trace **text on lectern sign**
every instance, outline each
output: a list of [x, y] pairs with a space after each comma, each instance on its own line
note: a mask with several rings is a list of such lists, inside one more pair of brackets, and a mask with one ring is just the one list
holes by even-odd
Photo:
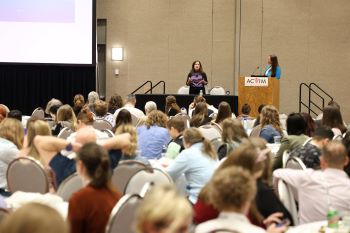
[[245, 81], [244, 86], [258, 86], [267, 87], [268, 85], [268, 78], [266, 77], [245, 77]]

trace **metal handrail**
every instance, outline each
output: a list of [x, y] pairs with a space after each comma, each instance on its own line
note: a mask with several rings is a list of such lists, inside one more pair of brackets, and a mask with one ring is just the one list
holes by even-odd
[[[302, 91], [302, 87], [305, 86], [308, 90], [309, 88], [309, 86], [305, 83], [301, 83], [299, 86], [299, 112], [301, 112], [301, 105], [302, 105], [308, 108], [309, 110], [309, 105], [306, 105], [302, 100], [301, 95]], [[310, 99], [310, 96], [309, 97]]]
[[333, 97], [331, 96], [327, 93], [315, 83], [310, 83], [309, 86], [312, 90], [312, 86], [315, 86], [316, 87], [326, 95], [332, 100], [333, 100]]
[[147, 94], [149, 92], [152, 94], [153, 89], [162, 83], [163, 83], [163, 94], [165, 94], [165, 81], [162, 80], [157, 83], [147, 91], [144, 93]]
[[130, 94], [134, 94], [135, 93], [148, 83], [150, 84], [150, 88], [146, 93], [150, 90], [151, 90], [151, 94], [152, 92], [152, 88], [153, 90], [152, 85], [153, 87], [152, 81], [147, 81], [145, 82]]

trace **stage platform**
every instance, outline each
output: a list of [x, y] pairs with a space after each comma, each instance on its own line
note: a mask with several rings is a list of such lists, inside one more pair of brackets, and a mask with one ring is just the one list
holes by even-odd
[[[196, 95], [188, 95], [168, 94], [137, 94], [135, 95], [137, 100], [136, 107], [144, 111], [144, 106], [147, 101], [153, 101], [157, 104], [157, 108], [163, 111], [165, 110], [165, 100], [168, 95], [172, 95], [176, 97], [177, 102], [180, 107], [185, 107], [188, 111], [188, 106], [193, 100], [195, 96]], [[237, 115], [238, 115], [238, 96], [228, 95], [204, 95], [205, 99], [206, 99], [208, 104], [213, 105], [217, 108], [220, 103], [220, 102], [225, 101], [229, 103], [233, 112]]]

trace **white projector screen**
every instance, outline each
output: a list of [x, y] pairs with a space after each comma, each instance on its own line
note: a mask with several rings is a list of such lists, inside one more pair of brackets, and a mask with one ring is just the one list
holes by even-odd
[[95, 64], [95, 40], [93, 37], [95, 36], [94, 9], [94, 0], [0, 0], [0, 62], [13, 63], [33, 63], [68, 64]]

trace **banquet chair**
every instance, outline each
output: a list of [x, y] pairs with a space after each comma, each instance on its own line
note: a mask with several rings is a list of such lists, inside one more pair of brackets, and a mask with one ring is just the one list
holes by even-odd
[[130, 112], [132, 120], [132, 124], [133, 126], [137, 126], [140, 120], [140, 118], [139, 118], [135, 115]]
[[124, 193], [124, 192], [126, 188], [127, 184], [132, 176], [138, 172], [138, 171], [146, 169], [147, 170], [151, 170], [153, 169], [149, 166], [139, 161], [133, 160], [126, 160], [124, 161], [120, 161], [117, 167], [114, 169], [112, 177], [112, 183], [120, 192]]
[[44, 120], [45, 118], [45, 114], [44, 110], [40, 107], [39, 107], [35, 109], [34, 110], [31, 115], [32, 118], [37, 119]]
[[220, 132], [221, 135], [223, 130], [221, 126], [221, 125], [215, 122], [210, 122], [210, 126], [211, 125], [215, 128]]
[[203, 125], [198, 128], [203, 136], [204, 137], [210, 141], [216, 138], [221, 138], [221, 134], [219, 130], [215, 127], [213, 125], [209, 125], [209, 124], [207, 125]]
[[334, 135], [333, 139], [332, 140], [338, 141], [342, 141], [343, 137], [343, 135]]
[[154, 185], [163, 184], [172, 184], [173, 182], [170, 176], [165, 172], [157, 168], [153, 168], [153, 171], [147, 170], [141, 170], [136, 173], [131, 177], [126, 186], [124, 194], [135, 194], [135, 193], [139, 194], [141, 191], [144, 185], [149, 182], [150, 183]]
[[68, 201], [73, 193], [77, 191], [83, 187], [83, 183], [81, 178], [76, 174], [78, 173], [74, 173], [68, 177], [62, 182], [58, 188], [57, 193], [58, 196], [63, 197], [61, 198], [65, 201]]
[[57, 136], [59, 138], [63, 139], [67, 139], [73, 132], [70, 128], [66, 127], [62, 129], [61, 130]]
[[108, 129], [102, 129], [104, 130], [100, 130], [105, 133], [110, 137], [114, 137], [114, 134], [112, 130]]
[[282, 158], [282, 168], [285, 168], [286, 166], [286, 164], [290, 156], [289, 150], [285, 150], [283, 153]]
[[0, 208], [0, 224], [1, 226], [1, 222], [8, 216], [9, 212], [8, 210], [4, 208]]
[[296, 203], [296, 199], [293, 193], [293, 191], [291, 187], [282, 180], [278, 180], [277, 183], [277, 190], [278, 196], [281, 201], [287, 209], [291, 215], [293, 220], [294, 225], [298, 225], [299, 220], [298, 219], [298, 212]]
[[106, 233], [134, 233], [133, 224], [135, 221], [135, 213], [139, 206], [142, 201], [142, 199], [138, 194], [134, 194], [130, 195], [127, 194], [122, 197], [117, 203], [113, 209], [110, 215], [108, 223], [106, 227]]
[[107, 122], [109, 121], [102, 119], [98, 119], [100, 120], [95, 120], [93, 124], [93, 126], [95, 129], [102, 130], [107, 129], [111, 130], [113, 127], [110, 122]]
[[289, 158], [286, 163], [286, 168], [301, 170], [305, 170], [306, 168], [305, 164], [304, 164], [300, 158], [296, 157], [291, 157], [293, 158]]
[[212, 88], [209, 93], [211, 95], [226, 95], [226, 92], [224, 88], [220, 86], [216, 86]]
[[188, 95], [189, 93], [189, 86], [183, 86], [179, 88], [177, 92], [177, 94], [181, 94]]
[[17, 191], [30, 192], [37, 192], [43, 194], [47, 193], [49, 190], [49, 179], [47, 174], [43, 167], [35, 160], [28, 157], [20, 157], [15, 159], [8, 165], [7, 172], [7, 181], [8, 187], [10, 192], [13, 193]]

